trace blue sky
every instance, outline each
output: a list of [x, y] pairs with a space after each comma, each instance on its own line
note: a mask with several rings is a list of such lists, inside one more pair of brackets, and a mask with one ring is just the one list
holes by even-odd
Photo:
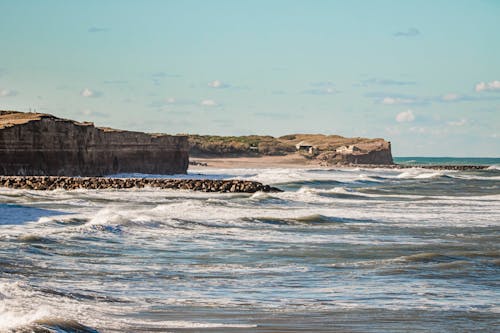
[[84, 1], [18, 1], [0, 0], [0, 109], [46, 112], [62, 117], [93, 121], [98, 125], [153, 132], [217, 134], [224, 135], [310, 133], [338, 134], [346, 136], [384, 137], [392, 142], [394, 156], [500, 156], [500, 1], [277, 1], [221, 1], [125, 1], [88, 0]]

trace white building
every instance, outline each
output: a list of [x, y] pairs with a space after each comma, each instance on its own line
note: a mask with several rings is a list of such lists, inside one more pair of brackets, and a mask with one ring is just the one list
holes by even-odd
[[297, 151], [300, 151], [307, 152], [312, 155], [313, 154], [314, 154], [316, 147], [309, 143], [304, 141], [302, 141], [298, 143], [297, 142], [296, 147]]
[[362, 150], [354, 145], [350, 145], [348, 146], [342, 146], [336, 149], [336, 152], [340, 154], [351, 154], [355, 152], [356, 151], [360, 151]]

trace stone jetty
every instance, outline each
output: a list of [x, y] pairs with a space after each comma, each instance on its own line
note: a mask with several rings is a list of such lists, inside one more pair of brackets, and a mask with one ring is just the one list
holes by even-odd
[[403, 169], [416, 168], [436, 170], [468, 171], [483, 170], [490, 168], [490, 165], [429, 165], [407, 164], [394, 164], [390, 165], [370, 164], [349, 164], [345, 165], [343, 164], [339, 164], [338, 167], [343, 167], [370, 168], [375, 168], [398, 169]]
[[254, 193], [259, 191], [266, 192], [281, 192], [281, 190], [258, 182], [241, 180], [218, 180], [196, 179], [176, 179], [154, 178], [116, 178], [94, 177], [71, 177], [49, 176], [0, 176], [0, 187], [6, 187], [15, 189], [38, 190], [49, 190], [62, 189], [66, 190], [89, 189], [119, 189], [142, 188], [147, 187], [165, 189], [180, 189], [207, 192]]

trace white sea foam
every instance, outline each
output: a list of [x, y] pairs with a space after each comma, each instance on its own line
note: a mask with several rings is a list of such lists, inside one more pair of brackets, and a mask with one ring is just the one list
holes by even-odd
[[19, 327], [28, 325], [36, 321], [53, 316], [55, 312], [47, 304], [38, 304], [34, 306], [37, 302], [33, 300], [36, 298], [36, 293], [31, 290], [27, 285], [19, 282], [0, 282], [0, 331], [8, 331]]
[[157, 328], [159, 327], [169, 329], [178, 329], [189, 328], [193, 329], [210, 328], [254, 328], [258, 325], [250, 324], [230, 323], [208, 322], [202, 322], [179, 320], [155, 321], [143, 321], [145, 320], [138, 321], [136, 320], [132, 322], [135, 325], [140, 325], [144, 327], [153, 327]]
[[500, 170], [500, 165], [496, 164], [498, 165], [492, 165], [487, 168], [487, 170]]
[[408, 169], [408, 170], [401, 173], [394, 178], [403, 179], [427, 179], [440, 177], [446, 174], [445, 172], [429, 172], [428, 170], [422, 169]]
[[[0, 332], [49, 318], [60, 318], [74, 320], [102, 331], [132, 331], [138, 327], [152, 331], [254, 328], [259, 319], [248, 321], [227, 317], [226, 310], [254, 309], [258, 311], [290, 314], [342, 310], [376, 309], [387, 310], [477, 311], [486, 314], [498, 312], [495, 295], [483, 280], [492, 281], [498, 260], [494, 250], [495, 235], [500, 219], [500, 195], [495, 172], [462, 172], [415, 169], [395, 170], [382, 168], [327, 170], [305, 169], [251, 170], [209, 170], [207, 177], [252, 179], [292, 185], [282, 187], [289, 190], [280, 193], [228, 194], [154, 189], [54, 191], [26, 191], [0, 189], [0, 201], [18, 205], [20, 210], [47, 209], [47, 215], [17, 224], [0, 226], [0, 245], [7, 254], [2, 262], [10, 280], [28, 281], [34, 284], [0, 282]], [[469, 177], [485, 177], [492, 182], [470, 187]], [[463, 247], [473, 249], [474, 255], [452, 253]], [[455, 274], [467, 276], [467, 285], [460, 285], [461, 279], [448, 278]], [[200, 316], [183, 315], [183, 308], [199, 311]], [[425, 252], [423, 259], [411, 252], [415, 250]], [[433, 194], [432, 187], [447, 183]], [[159, 309], [165, 309], [165, 317], [159, 317]], [[211, 311], [209, 316], [201, 315], [207, 308]], [[480, 251], [484, 243], [490, 252]], [[430, 253], [438, 253], [438, 257], [424, 256]], [[219, 311], [222, 317], [209, 317]]]

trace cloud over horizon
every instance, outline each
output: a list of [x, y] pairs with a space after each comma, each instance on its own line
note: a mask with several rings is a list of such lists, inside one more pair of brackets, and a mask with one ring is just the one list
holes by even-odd
[[389, 97], [384, 97], [381, 101], [380, 103], [382, 104], [389, 105], [395, 105], [410, 104], [414, 104], [417, 102], [413, 99], [409, 98]]
[[202, 106], [208, 107], [212, 107], [219, 106], [219, 104], [213, 100], [211, 99], [205, 99], [201, 101], [200, 104]]
[[80, 93], [81, 96], [87, 98], [94, 98], [101, 97], [102, 95], [102, 93], [98, 91], [89, 89], [90, 88], [84, 88]]
[[496, 80], [489, 82], [481, 82], [476, 84], [475, 86], [475, 90], [476, 92], [487, 91], [493, 91], [500, 92], [500, 81]]
[[372, 78], [370, 79], [364, 80], [359, 84], [357, 85], [364, 86], [374, 85], [389, 86], [401, 86], [416, 85], [416, 81], [406, 81], [400, 80], [386, 79], [376, 78]]
[[396, 121], [400, 123], [405, 122], [411, 122], [415, 120], [415, 116], [412, 111], [413, 110], [406, 110], [408, 111], [401, 112], [396, 115]]
[[302, 92], [303, 94], [316, 95], [331, 95], [339, 93], [339, 91], [334, 87], [334, 83], [330, 81], [323, 81], [319, 82], [314, 82], [309, 84], [314, 88], [303, 90]]
[[3, 88], [5, 89], [0, 89], [0, 97], [7, 97], [16, 96], [18, 94], [17, 91], [10, 89]]
[[231, 87], [232, 86], [228, 84], [219, 80], [214, 80], [208, 83], [208, 85], [209, 87], [217, 89], [223, 89]]

